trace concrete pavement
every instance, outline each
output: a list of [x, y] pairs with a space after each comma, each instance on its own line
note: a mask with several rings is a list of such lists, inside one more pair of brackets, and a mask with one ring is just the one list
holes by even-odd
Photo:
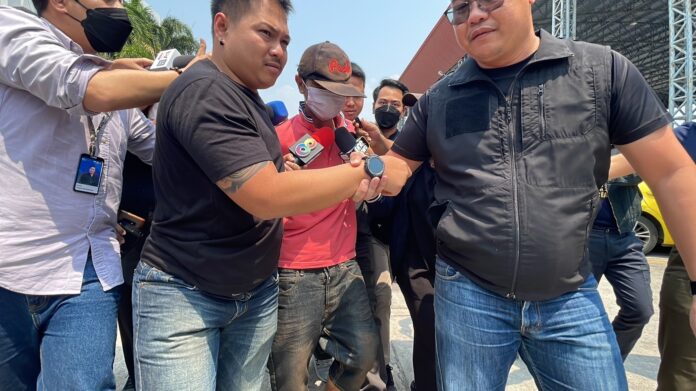
[[[625, 362], [630, 390], [643, 391], [656, 389], [656, 376], [659, 364], [659, 355], [657, 347], [658, 302], [659, 291], [666, 262], [666, 252], [662, 252], [649, 257], [655, 314], [645, 329], [643, 335]], [[391, 353], [396, 389], [402, 391], [408, 391], [410, 383], [413, 379], [413, 374], [411, 357], [413, 334], [412, 323], [404, 300], [397, 285], [394, 284], [391, 320]], [[531, 376], [523, 363], [518, 359], [510, 372], [506, 390], [515, 391], [524, 391], [537, 389]], [[618, 310], [611, 286], [604, 279], [600, 284], [599, 289], [611, 320]], [[117, 379], [117, 390], [121, 390], [127, 376], [119, 341], [118, 341], [114, 369]], [[322, 387], [311, 387], [313, 391]], [[265, 388], [270, 390], [270, 385]]]

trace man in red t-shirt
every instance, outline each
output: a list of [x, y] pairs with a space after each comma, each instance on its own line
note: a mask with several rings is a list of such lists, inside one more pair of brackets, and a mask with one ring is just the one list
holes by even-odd
[[[317, 344], [335, 359], [329, 372], [327, 389], [356, 390], [360, 388], [376, 357], [378, 337], [361, 271], [355, 260], [356, 226], [355, 203], [350, 200], [344, 200], [336, 205], [310, 214], [289, 217], [284, 220], [284, 232], [279, 263], [279, 287], [278, 326], [269, 362], [273, 390], [290, 390], [307, 389], [308, 375], [307, 364]], [[299, 114], [276, 128], [282, 152], [286, 154], [286, 170], [300, 169], [289, 152], [291, 146], [307, 134], [311, 136], [325, 128], [335, 129], [344, 126], [353, 131], [352, 127], [339, 115], [347, 97], [356, 97], [364, 94], [348, 83], [351, 73], [350, 60], [339, 47], [329, 42], [309, 46], [302, 56], [296, 77], [298, 88], [305, 98]], [[337, 144], [324, 145], [320, 155], [301, 169], [324, 168], [343, 164]]]

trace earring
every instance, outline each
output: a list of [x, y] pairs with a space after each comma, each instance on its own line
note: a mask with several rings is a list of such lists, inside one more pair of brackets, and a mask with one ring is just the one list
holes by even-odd
[[221, 39], [219, 42], [220, 45], [223, 46], [224, 46], [224, 41]]

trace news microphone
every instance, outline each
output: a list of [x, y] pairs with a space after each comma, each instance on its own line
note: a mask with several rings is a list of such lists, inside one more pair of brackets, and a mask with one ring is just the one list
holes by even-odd
[[369, 148], [367, 141], [362, 137], [356, 138], [344, 127], [340, 127], [335, 130], [335, 139], [336, 143], [339, 148], [339, 156], [347, 163], [350, 159], [350, 154], [353, 152], [358, 152], [366, 154]]
[[272, 101], [265, 104], [266, 111], [271, 120], [272, 124], [276, 126], [287, 120], [288, 116], [288, 112], [286, 107], [282, 101]]
[[177, 49], [170, 49], [159, 52], [149, 69], [152, 71], [164, 71], [184, 68], [192, 61], [195, 56], [191, 55], [181, 55]]
[[182, 69], [186, 67], [195, 57], [194, 55], [181, 55], [179, 56], [174, 58], [173, 63], [173, 69]]
[[325, 147], [328, 147], [334, 143], [334, 131], [329, 128], [324, 128], [317, 131], [311, 136], [307, 134], [305, 135], [289, 148], [289, 152], [295, 157], [295, 163], [302, 167], [309, 164], [321, 154]]

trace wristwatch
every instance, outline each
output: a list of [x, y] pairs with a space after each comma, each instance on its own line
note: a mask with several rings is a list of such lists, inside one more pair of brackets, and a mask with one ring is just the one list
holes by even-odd
[[690, 281], [690, 286], [692, 295], [696, 296], [696, 281]]
[[384, 173], [385, 169], [385, 165], [383, 161], [380, 156], [376, 155], [372, 155], [370, 156], [364, 156], [363, 159], [365, 162], [364, 167], [367, 174], [372, 178], [376, 177], [381, 178]]

